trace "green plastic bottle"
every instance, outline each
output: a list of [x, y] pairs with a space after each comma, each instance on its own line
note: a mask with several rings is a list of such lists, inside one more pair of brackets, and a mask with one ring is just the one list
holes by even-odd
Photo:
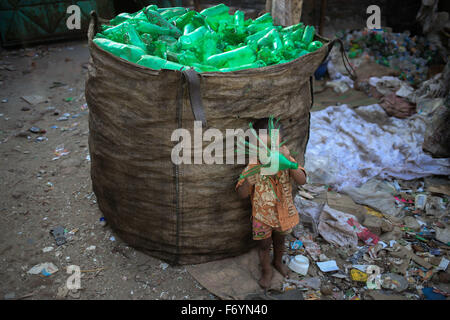
[[148, 33], [155, 37], [157, 37], [161, 35], [169, 35], [178, 38], [178, 35], [172, 29], [166, 28], [153, 24], [149, 22], [139, 21], [136, 25], [136, 30], [141, 33]]
[[177, 39], [171, 36], [166, 35], [162, 35], [158, 37], [158, 40], [161, 41], [165, 42], [167, 45], [167, 50], [169, 50], [176, 51], [177, 47]]
[[234, 25], [236, 33], [241, 34], [242, 34], [245, 32], [244, 19], [244, 12], [237, 10], [234, 15]]
[[261, 60], [259, 60], [253, 63], [239, 66], [228, 68], [222, 68], [218, 71], [223, 72], [229, 72], [247, 69], [258, 68], [264, 67], [267, 65]]
[[260, 39], [257, 42], [259, 48], [265, 46], [271, 47], [272, 49], [277, 50], [282, 48], [283, 44], [280, 38], [280, 36], [277, 30], [273, 29]]
[[121, 23], [133, 18], [134, 15], [127, 13], [121, 13], [114, 18], [110, 20], [110, 25], [115, 26]]
[[140, 48], [132, 45], [128, 45], [120, 43], [115, 42], [111, 40], [102, 38], [97, 38], [92, 41], [100, 47], [100, 48], [113, 54], [119, 57], [132, 62], [137, 62], [142, 56], [146, 54], [146, 52]]
[[205, 9], [200, 12], [200, 14], [206, 17], [214, 18], [221, 17], [225, 15], [228, 15], [229, 11], [229, 7], [224, 4], [218, 4], [220, 5], [213, 6]]
[[206, 61], [207, 64], [220, 68], [227, 67], [233, 67], [246, 64], [252, 63], [256, 60], [256, 56], [254, 51], [248, 46], [245, 46], [240, 48], [226, 52], [210, 56]]
[[292, 33], [292, 38], [295, 43], [299, 43], [303, 41], [303, 37], [305, 29], [303, 28], [299, 28], [293, 32]]
[[185, 35], [194, 31], [195, 31], [196, 28], [193, 23], [190, 23], [186, 25], [183, 30], [183, 35]]
[[199, 46], [203, 38], [208, 31], [206, 27], [203, 26], [198, 28], [194, 31], [188, 34], [181, 36], [178, 40], [181, 48], [184, 49], [188, 49], [192, 48], [196, 46]]
[[193, 51], [187, 50], [178, 54], [178, 62], [181, 64], [189, 66], [199, 62], [199, 60], [195, 53]]
[[258, 51], [257, 55], [257, 59], [260, 60], [265, 61], [263, 62], [267, 64], [265, 65], [270, 65], [278, 63], [284, 58], [281, 51], [273, 50], [265, 46]]
[[115, 26], [106, 28], [101, 33], [109, 39], [117, 42], [121, 42], [124, 41], [124, 35], [126, 31], [126, 29], [129, 23], [130, 22], [126, 21]]
[[157, 56], [163, 59], [167, 59], [167, 43], [163, 41], [159, 40], [153, 42], [155, 48], [153, 52], [153, 55]]
[[273, 19], [270, 13], [265, 13], [253, 21], [253, 23], [262, 24], [260, 23], [264, 24], [268, 23], [273, 24]]
[[160, 14], [161, 16], [167, 20], [172, 19], [170, 18], [178, 17], [184, 14], [188, 11], [188, 9], [181, 7], [174, 7], [172, 8], [164, 8], [163, 10], [159, 9], [157, 10]]
[[208, 28], [209, 29], [211, 29], [207, 23], [206, 22], [205, 17], [198, 13], [197, 13], [193, 16], [192, 20], [192, 24], [193, 24], [195, 28], [200, 28], [198, 27], [204, 26]]
[[275, 28], [274, 26], [270, 26], [270, 27], [248, 36], [245, 39], [246, 43], [252, 42], [256, 42], [256, 43], [263, 37], [271, 31], [276, 29]]
[[309, 51], [301, 49], [299, 49], [296, 54], [296, 56], [295, 54], [296, 58], [298, 58], [307, 54], [310, 53]]
[[315, 34], [315, 30], [314, 26], [306, 26], [303, 36], [302, 41], [304, 43], [307, 45], [308, 45], [313, 41]]
[[273, 26], [273, 24], [271, 23], [253, 23], [247, 27], [247, 32], [251, 34], [253, 34]]
[[167, 29], [171, 30], [171, 34], [172, 34], [177, 37], [181, 36], [181, 31], [176, 27], [165, 19], [156, 11], [150, 10], [146, 10], [145, 13], [147, 17], [149, 22], [155, 25], [162, 27], [163, 29]]
[[149, 21], [148, 20], [147, 16], [144, 11], [139, 11], [132, 19], [135, 21], [141, 20], [145, 21]]
[[217, 45], [218, 39], [218, 35], [215, 33], [208, 31], [204, 36], [201, 46], [200, 53], [202, 58], [202, 62], [207, 60], [207, 58], [218, 53]]
[[206, 65], [198, 63], [193, 63], [191, 66], [198, 72], [218, 72], [219, 70], [219, 69], [213, 66]]
[[186, 25], [192, 22], [193, 18], [196, 14], [196, 12], [194, 11], [189, 11], [184, 14], [178, 17], [174, 22], [175, 25], [178, 29], [183, 30]]
[[187, 67], [180, 64], [174, 62], [168, 61], [159, 57], [154, 56], [150, 55], [144, 55], [140, 60], [136, 62], [137, 64], [156, 70], [166, 69], [173, 70], [178, 70], [180, 71], [186, 69]]
[[295, 44], [292, 38], [292, 33], [287, 33], [289, 34], [283, 34], [282, 36], [283, 46], [285, 50], [294, 50], [295, 48]]
[[309, 44], [308, 49], [309, 52], [313, 52], [319, 49], [323, 46], [322, 42], [318, 41], [314, 41]]
[[223, 4], [221, 4], [205, 9], [199, 13], [204, 16], [207, 23], [211, 28], [213, 30], [217, 32], [218, 30], [219, 25], [224, 23], [228, 23], [233, 20], [232, 19], [228, 12], [229, 12], [229, 7]]
[[285, 33], [292, 33], [300, 29], [303, 29], [303, 31], [305, 27], [303, 23], [299, 22], [301, 23], [299, 23], [295, 25], [289, 26], [282, 29], [282, 32]]
[[125, 34], [127, 39], [126, 43], [129, 44], [136, 46], [144, 50], [145, 51], [147, 50], [147, 46], [146, 45], [141, 39], [139, 35], [133, 25], [129, 24], [126, 27], [126, 34]]

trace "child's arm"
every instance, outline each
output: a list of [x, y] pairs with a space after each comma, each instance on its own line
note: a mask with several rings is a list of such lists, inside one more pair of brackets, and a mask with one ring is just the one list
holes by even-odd
[[[289, 171], [290, 175], [298, 185], [302, 185], [306, 183], [306, 177], [305, 173], [302, 168], [299, 167], [298, 169], [294, 170], [295, 169], [290, 169]], [[280, 148], [280, 152], [287, 158], [291, 157], [290, 156], [290, 152], [289, 149], [285, 146], [283, 146]]]
[[241, 185], [237, 187], [237, 191], [240, 198], [246, 198], [250, 196], [251, 194], [252, 188], [254, 184], [255, 184], [257, 180], [256, 175], [254, 175], [244, 179], [244, 181]]

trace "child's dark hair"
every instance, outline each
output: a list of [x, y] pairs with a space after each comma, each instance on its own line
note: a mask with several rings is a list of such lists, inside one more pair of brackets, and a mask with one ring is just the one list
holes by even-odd
[[[269, 118], [262, 118], [253, 122], [253, 128], [257, 131], [255, 132], [259, 133], [259, 130], [264, 129], [268, 130], [269, 124]], [[283, 125], [282, 127], [281, 122], [277, 122], [275, 118], [273, 121], [275, 128], [279, 130], [281, 136], [283, 136], [284, 132]]]

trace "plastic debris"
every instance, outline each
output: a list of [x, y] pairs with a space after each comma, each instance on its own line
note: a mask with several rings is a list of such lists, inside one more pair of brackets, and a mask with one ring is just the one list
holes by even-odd
[[42, 133], [46, 133], [46, 130], [36, 127], [32, 127], [28, 130], [31, 132], [37, 134]]
[[54, 153], [56, 157], [53, 157], [52, 160], [57, 160], [64, 156], [68, 155], [70, 153], [66, 148], [65, 150], [64, 145], [60, 145], [55, 149]]
[[53, 235], [57, 245], [60, 246], [66, 243], [66, 239], [65, 234], [66, 233], [64, 228], [60, 226], [58, 226], [51, 230], [50, 233]]
[[443, 270], [441, 271], [446, 271], [448, 267], [450, 261], [443, 257], [436, 270], [438, 271]]
[[168, 268], [170, 266], [166, 263], [161, 263], [160, 266], [161, 269], [164, 270]]
[[337, 265], [335, 260], [331, 260], [329, 261], [321, 262], [317, 262], [317, 265], [322, 272], [326, 272], [337, 271], [339, 270], [339, 267]]
[[320, 217], [320, 221], [318, 229], [321, 236], [327, 241], [338, 246], [345, 246], [356, 247], [358, 239], [357, 234], [350, 223], [348, 223], [349, 219], [353, 221], [353, 216], [339, 211], [331, 208], [326, 204]]
[[48, 276], [57, 272], [59, 270], [58, 269], [53, 263], [45, 262], [47, 263], [43, 263], [36, 265], [29, 270], [28, 273], [37, 275], [38, 274], [43, 274], [44, 276]]
[[[364, 106], [353, 109], [345, 105], [337, 107], [331, 107], [311, 113], [311, 123], [310, 138], [305, 155], [305, 168], [309, 174], [309, 182], [331, 185], [338, 190], [350, 195], [355, 202], [367, 205], [385, 214], [396, 216], [398, 212], [391, 194], [395, 192], [395, 188], [390, 188], [387, 183], [383, 183], [388, 188], [382, 188], [380, 193], [372, 189], [360, 195], [359, 200], [354, 195], [359, 191], [350, 188], [358, 188], [372, 178], [377, 177], [381, 178], [390, 177], [408, 180], [433, 175], [450, 175], [450, 163], [449, 158], [435, 159], [423, 152], [422, 145], [426, 126], [422, 118], [416, 115], [406, 119], [389, 118], [379, 105]], [[402, 144], [401, 150], [395, 147]], [[384, 193], [384, 189], [392, 190]]]
[[31, 105], [34, 105], [45, 102], [48, 100], [46, 98], [39, 95], [31, 95], [29, 96], [22, 96], [21, 98], [25, 101]]
[[427, 288], [423, 288], [422, 291], [424, 295], [426, 300], [446, 300], [446, 296], [441, 293], [434, 288], [432, 287], [425, 287]]
[[367, 282], [368, 276], [367, 274], [359, 270], [355, 269], [351, 269], [350, 274], [353, 281], [363, 282]]
[[400, 33], [392, 33], [385, 29], [380, 31], [367, 30], [361, 31], [358, 30], [350, 32], [346, 31], [337, 36], [343, 40], [348, 51], [350, 59], [361, 57], [365, 59], [371, 60], [377, 63], [400, 71], [400, 79], [407, 81], [412, 84], [417, 84], [427, 79], [428, 69], [428, 65], [438, 54], [437, 48], [430, 43], [426, 38], [418, 36], [412, 37], [408, 32]]
[[309, 266], [309, 262], [308, 258], [302, 255], [296, 255], [295, 257], [290, 260], [289, 265], [288, 265], [290, 269], [302, 275], [306, 275], [308, 271]]
[[303, 244], [300, 240], [296, 240], [292, 242], [291, 245], [291, 249], [295, 250], [300, 249], [303, 245]]

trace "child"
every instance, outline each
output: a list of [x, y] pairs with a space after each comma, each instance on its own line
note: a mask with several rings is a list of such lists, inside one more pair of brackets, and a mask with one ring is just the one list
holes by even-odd
[[[273, 270], [270, 261], [270, 248], [273, 242], [274, 254], [273, 265], [285, 278], [288, 274], [288, 269], [282, 262], [282, 258], [284, 250], [285, 236], [291, 232], [293, 227], [298, 224], [299, 220], [298, 212], [293, 204], [291, 178], [298, 184], [301, 185], [306, 183], [306, 174], [304, 168], [300, 167], [296, 170], [292, 169], [280, 171], [273, 175], [265, 175], [257, 174], [246, 178], [239, 181], [236, 187], [238, 193], [241, 198], [251, 197], [252, 205], [252, 219], [253, 239], [259, 241], [259, 257], [262, 270], [262, 275], [259, 281], [260, 286], [265, 289], [269, 287], [273, 274]], [[268, 130], [268, 118], [258, 120], [253, 126], [262, 141], [270, 148], [271, 143], [269, 135], [260, 133], [259, 130], [264, 129]], [[279, 151], [290, 161], [295, 162], [286, 146], [281, 146]], [[243, 173], [255, 166], [254, 164], [250, 164], [244, 169]], [[278, 126], [279, 133], [279, 138], [282, 134], [282, 127]]]

